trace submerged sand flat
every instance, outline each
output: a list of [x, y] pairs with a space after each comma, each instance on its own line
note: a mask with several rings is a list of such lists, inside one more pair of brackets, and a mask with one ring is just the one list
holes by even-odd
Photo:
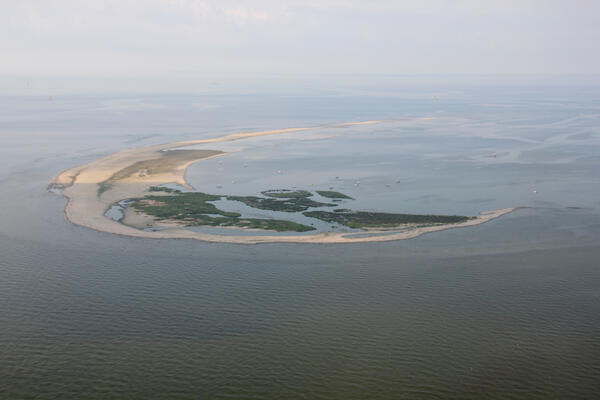
[[[232, 236], [195, 232], [178, 227], [157, 231], [147, 231], [135, 228], [113, 220], [104, 215], [111, 206], [120, 200], [142, 197], [148, 193], [149, 187], [172, 183], [190, 187], [185, 179], [185, 172], [190, 165], [201, 160], [226, 154], [218, 150], [173, 150], [192, 145], [226, 142], [254, 137], [306, 131], [324, 128], [325, 127], [293, 128], [257, 132], [239, 133], [210, 139], [183, 141], [136, 149], [128, 149], [99, 159], [84, 165], [66, 170], [53, 179], [50, 186], [62, 189], [62, 194], [69, 199], [65, 209], [66, 218], [74, 224], [109, 233], [146, 238], [168, 238], [193, 239], [214, 242], [245, 243], [249, 244], [275, 242], [316, 243], [342, 243], [388, 241], [413, 238], [429, 232], [477, 225], [499, 217], [516, 209], [508, 208], [482, 213], [475, 218], [461, 223], [411, 228], [391, 232], [390, 229], [370, 230], [360, 237], [353, 233], [328, 232], [311, 235], [264, 235]], [[328, 128], [375, 124], [383, 121], [365, 121], [329, 125]], [[133, 225], [141, 226], [150, 220], [141, 215]], [[136, 219], [129, 214], [129, 219]]]

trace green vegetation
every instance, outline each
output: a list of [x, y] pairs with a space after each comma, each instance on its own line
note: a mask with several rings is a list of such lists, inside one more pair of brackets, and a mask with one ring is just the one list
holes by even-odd
[[353, 199], [353, 198], [342, 193], [335, 191], [327, 191], [323, 190], [321, 191], [317, 190], [316, 192], [320, 195], [327, 198], [334, 199]]
[[314, 196], [311, 192], [304, 190], [293, 191], [285, 190], [269, 190], [261, 192], [265, 196], [277, 198], [304, 198]]
[[152, 186], [147, 190], [150, 192], [158, 192], [177, 193], [181, 193], [181, 191], [176, 189], [172, 189], [167, 187], [157, 186]]
[[[280, 231], [292, 231], [301, 232], [314, 230], [314, 227], [285, 220], [248, 218], [242, 218], [239, 213], [223, 211], [210, 202], [220, 200], [222, 196], [196, 192], [187, 192], [160, 186], [151, 186], [148, 191], [162, 193], [152, 194], [136, 200], [130, 205], [135, 209], [154, 217], [159, 221], [163, 220], [176, 221], [188, 226], [207, 226], [234, 227]], [[345, 208], [338, 208], [331, 211], [307, 211], [309, 207], [336, 206], [336, 204], [322, 203], [309, 199], [312, 193], [304, 190], [296, 191], [270, 190], [261, 193], [268, 197], [246, 196], [225, 196], [226, 200], [239, 201], [251, 207], [266, 210], [290, 212], [303, 212], [304, 216], [316, 218], [331, 223], [336, 223], [357, 229], [372, 228], [391, 228], [405, 224], [431, 225], [436, 224], [453, 224], [463, 222], [476, 217], [449, 215], [422, 215], [359, 211], [355, 211]], [[327, 197], [336, 196], [347, 196], [338, 192], [318, 191], [320, 195]]]
[[335, 222], [353, 228], [386, 228], [398, 226], [404, 224], [450, 224], [463, 222], [475, 217], [461, 216], [428, 215], [400, 214], [358, 211], [352, 212], [344, 212], [336, 210], [338, 212], [316, 211], [310, 211], [302, 213], [306, 216], [317, 218], [327, 222]]
[[241, 218], [239, 213], [227, 212], [219, 209], [213, 204], [208, 202], [219, 200], [221, 196], [214, 195], [197, 192], [182, 192], [167, 188], [159, 187], [154, 187], [150, 191], [160, 191], [169, 193], [169, 195], [148, 195], [143, 198], [137, 199], [130, 205], [135, 209], [154, 217], [158, 220], [169, 220], [181, 222], [188, 226], [200, 226], [204, 225], [211, 226], [229, 227], [233, 226], [243, 228], [272, 230], [277, 231], [292, 231], [301, 232], [313, 230], [316, 228], [290, 221], [271, 219]]
[[187, 192], [168, 195], [148, 195], [141, 199], [137, 199], [131, 206], [145, 213], [156, 217], [160, 219], [192, 220], [201, 217], [205, 214], [221, 215], [225, 217], [239, 217], [241, 214], [223, 211], [219, 209], [213, 204], [207, 202], [219, 200], [221, 196], [208, 194], [197, 192]]
[[283, 199], [267, 198], [252, 196], [226, 196], [227, 200], [239, 201], [251, 207], [259, 209], [276, 211], [293, 212], [305, 211], [311, 207], [321, 207], [326, 206], [330, 207], [335, 206], [335, 204], [323, 203], [312, 200], [306, 197], [295, 197]]
[[283, 231], [289, 231], [302, 232], [314, 230], [317, 228], [285, 220], [267, 219], [252, 219], [248, 218], [246, 219], [238, 219], [234, 226], [245, 228], [255, 229], [272, 230], [280, 232]]

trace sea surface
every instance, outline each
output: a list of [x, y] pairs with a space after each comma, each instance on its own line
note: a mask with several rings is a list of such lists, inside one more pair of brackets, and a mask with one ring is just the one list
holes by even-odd
[[[0, 97], [0, 399], [593, 399], [600, 391], [600, 98], [598, 88], [557, 86], [469, 87], [400, 87], [296, 93], [115, 94]], [[378, 211], [473, 215], [481, 211], [517, 206], [522, 208], [504, 217], [475, 227], [442, 231], [403, 241], [333, 245], [293, 244], [232, 245], [182, 240], [154, 240], [117, 236], [72, 225], [64, 217], [65, 198], [45, 190], [50, 179], [63, 170], [127, 148], [248, 131], [321, 125], [319, 130], [212, 145], [228, 154], [194, 164], [186, 176], [195, 189], [209, 193], [252, 195], [271, 189], [338, 190], [355, 198], [343, 207]], [[333, 129], [329, 123], [385, 119], [382, 124]]]

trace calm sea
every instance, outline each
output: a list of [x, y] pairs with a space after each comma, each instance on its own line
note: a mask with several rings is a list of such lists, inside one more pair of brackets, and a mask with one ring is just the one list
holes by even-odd
[[[0, 97], [0, 398], [5, 399], [499, 399], [593, 399], [600, 394], [600, 98], [597, 91], [571, 88], [489, 88], [479, 89], [450, 88], [440, 94], [416, 89], [356, 94], [326, 93], [313, 96], [288, 94], [125, 95], [30, 97]], [[268, 139], [234, 145], [248, 150], [194, 165], [187, 176], [199, 190], [246, 194], [280, 187], [335, 188], [353, 195], [359, 208], [413, 212], [466, 213], [517, 205], [526, 207], [495, 221], [467, 229], [448, 230], [405, 241], [344, 245], [229, 245], [180, 240], [146, 240], [112, 235], [70, 225], [63, 216], [65, 199], [46, 191], [47, 183], [62, 170], [126, 148], [241, 131], [313, 125], [370, 119], [400, 119], [377, 127], [312, 133], [301, 140]]]

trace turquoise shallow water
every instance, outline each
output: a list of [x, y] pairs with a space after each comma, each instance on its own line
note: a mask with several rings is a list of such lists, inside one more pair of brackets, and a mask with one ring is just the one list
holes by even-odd
[[[301, 398], [343, 399], [452, 398], [481, 399], [594, 398], [600, 389], [600, 246], [598, 129], [599, 103], [591, 94], [556, 89], [552, 102], [535, 91], [520, 89], [510, 92], [491, 89], [468, 93], [436, 103], [402, 96], [281, 97], [272, 96], [74, 97], [62, 99], [2, 98], [0, 166], [0, 398], [78, 399]], [[223, 157], [222, 172], [216, 159], [194, 166], [188, 176], [199, 190], [238, 170], [240, 195], [301, 181], [326, 186], [338, 176], [362, 180], [356, 202], [369, 209], [467, 213], [512, 205], [531, 206], [474, 228], [443, 231], [406, 241], [344, 245], [233, 245], [120, 237], [70, 225], [63, 216], [64, 199], [44, 189], [57, 172], [123, 148], [238, 131], [376, 118], [412, 118], [425, 114], [451, 115], [453, 119], [436, 126], [402, 125], [355, 132], [355, 138], [341, 145], [337, 138], [306, 140], [294, 147], [291, 141], [265, 141], [259, 146]], [[380, 194], [390, 178], [386, 168], [402, 172], [400, 188], [393, 185], [388, 194]], [[368, 135], [390, 136], [377, 158]], [[262, 177], [280, 167], [291, 156], [279, 183]], [[321, 151], [334, 145], [341, 151], [329, 151], [335, 168], [325, 162]], [[192, 106], [199, 103], [215, 105], [208, 111]], [[272, 159], [276, 149], [283, 159]]]

